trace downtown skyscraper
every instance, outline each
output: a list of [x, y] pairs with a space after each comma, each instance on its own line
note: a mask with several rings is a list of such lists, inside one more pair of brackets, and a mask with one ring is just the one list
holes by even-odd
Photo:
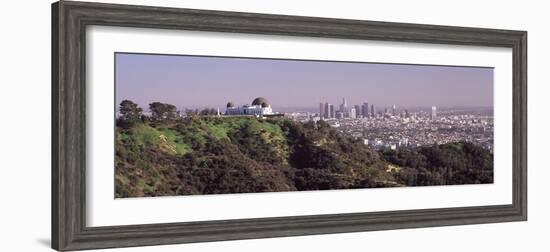
[[333, 105], [329, 103], [324, 103], [324, 107], [323, 116], [325, 118], [334, 118], [335, 116], [335, 114], [334, 105]]
[[354, 105], [356, 116], [357, 118], [362, 117], [362, 106], [358, 105]]
[[361, 107], [362, 108], [361, 111], [362, 116], [365, 118], [369, 117], [370, 113], [369, 115], [369, 105], [368, 101], [365, 101]]
[[344, 113], [347, 112], [348, 112], [348, 107], [347, 100], [344, 96], [342, 99], [342, 104], [340, 106], [340, 112]]

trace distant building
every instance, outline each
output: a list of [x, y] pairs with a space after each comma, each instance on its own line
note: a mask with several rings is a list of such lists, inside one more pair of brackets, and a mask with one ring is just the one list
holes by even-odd
[[394, 103], [392, 106], [392, 115], [395, 116], [397, 115], [396, 106]]
[[329, 105], [329, 118], [335, 118], [335, 112], [334, 105], [330, 104]]
[[344, 113], [347, 112], [348, 112], [348, 108], [347, 99], [344, 97], [343, 96], [342, 103], [340, 106], [340, 111]]
[[331, 104], [329, 103], [324, 103], [324, 118], [331, 118], [331, 114], [330, 110]]
[[357, 117], [356, 108], [354, 107], [353, 109], [352, 107], [349, 113], [349, 118], [355, 118]]
[[356, 115], [357, 118], [362, 117], [362, 109], [360, 105], [356, 105], [354, 106]]
[[258, 97], [252, 101], [252, 105], [235, 106], [232, 102], [228, 102], [226, 108], [226, 115], [251, 115], [255, 116], [272, 115], [274, 114], [272, 110], [271, 106], [268, 100], [262, 97]]
[[325, 116], [325, 105], [322, 101], [319, 106], [319, 117], [321, 117], [321, 118]]
[[372, 117], [376, 117], [374, 104], [371, 104], [371, 115]]
[[365, 101], [362, 106], [362, 110], [360, 111], [363, 113], [361, 113], [364, 118], [370, 117], [369, 116], [369, 106], [368, 101]]
[[436, 106], [432, 106], [431, 111], [430, 119], [432, 120], [436, 120], [437, 118], [437, 110]]

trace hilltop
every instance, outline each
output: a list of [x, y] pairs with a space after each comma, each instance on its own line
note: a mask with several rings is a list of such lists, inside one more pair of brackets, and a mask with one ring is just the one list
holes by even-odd
[[234, 193], [362, 188], [473, 183], [492, 183], [492, 153], [470, 143], [457, 143], [424, 147], [413, 150], [393, 151], [375, 151], [358, 141], [337, 132], [323, 121], [302, 123], [283, 118], [278, 118], [192, 116], [164, 122], [143, 120], [131, 125], [116, 125], [116, 197], [128, 197]]

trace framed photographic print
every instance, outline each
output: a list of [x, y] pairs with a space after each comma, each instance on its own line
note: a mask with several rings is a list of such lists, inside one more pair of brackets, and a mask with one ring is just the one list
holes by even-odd
[[199, 10], [62, 1], [52, 5], [52, 247], [58, 251], [350, 232], [527, 220], [527, 100], [526, 31], [517, 31]]

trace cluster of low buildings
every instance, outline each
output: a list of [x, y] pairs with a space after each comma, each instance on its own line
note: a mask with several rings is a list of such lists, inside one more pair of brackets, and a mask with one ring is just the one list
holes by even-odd
[[415, 148], [423, 145], [440, 144], [463, 141], [471, 142], [479, 145], [489, 150], [493, 150], [493, 132], [494, 122], [492, 116], [486, 116], [467, 114], [456, 116], [443, 116], [436, 120], [431, 120], [428, 114], [407, 118], [398, 117], [363, 119], [353, 119], [333, 121], [328, 121], [328, 123], [334, 126], [339, 131], [345, 133], [354, 137], [363, 139], [364, 143], [376, 148], [388, 148], [392, 149], [403, 148]]
[[493, 133], [494, 123], [492, 112], [480, 113], [474, 109], [449, 110], [438, 113], [436, 105], [424, 110], [412, 112], [407, 109], [398, 110], [395, 105], [382, 111], [376, 111], [374, 105], [365, 102], [361, 105], [352, 106], [348, 107], [345, 97], [338, 110], [333, 113], [333, 105], [326, 103], [320, 103], [319, 113], [293, 113], [294, 118], [301, 121], [316, 120], [323, 120], [339, 131], [361, 140], [365, 144], [378, 149], [387, 148], [391, 149], [406, 148], [415, 148], [423, 145], [440, 144], [463, 141], [475, 143], [489, 150], [493, 150]]

